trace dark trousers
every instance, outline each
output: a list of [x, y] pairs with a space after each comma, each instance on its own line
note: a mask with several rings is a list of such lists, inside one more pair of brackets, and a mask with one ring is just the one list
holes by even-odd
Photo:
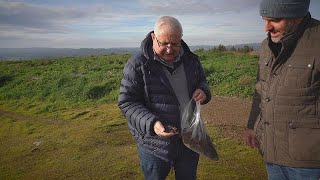
[[174, 161], [166, 161], [159, 158], [146, 151], [142, 147], [138, 145], [138, 153], [140, 161], [140, 165], [144, 174], [145, 180], [165, 180], [169, 173], [172, 167], [174, 169], [175, 175], [176, 180], [196, 180], [196, 175], [199, 158], [199, 154], [198, 154], [191, 150], [187, 148], [183, 148], [183, 149], [177, 156]]

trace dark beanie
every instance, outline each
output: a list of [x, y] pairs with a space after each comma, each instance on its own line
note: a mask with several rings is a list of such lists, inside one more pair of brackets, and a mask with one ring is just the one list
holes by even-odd
[[294, 18], [303, 17], [309, 13], [309, 10], [310, 0], [262, 0], [260, 4], [260, 14], [262, 17], [279, 18]]

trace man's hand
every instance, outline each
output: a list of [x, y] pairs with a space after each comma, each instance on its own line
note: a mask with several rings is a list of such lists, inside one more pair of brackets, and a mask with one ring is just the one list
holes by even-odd
[[251, 129], [247, 129], [245, 133], [245, 138], [246, 144], [252, 148], [256, 148], [258, 147], [257, 144], [258, 146], [257, 140], [254, 134], [254, 131]]
[[199, 101], [200, 99], [200, 104], [202, 104], [206, 99], [206, 94], [200, 89], [196, 89], [198, 90], [194, 90], [196, 91], [194, 92], [192, 97], [195, 101]]
[[170, 126], [171, 130], [170, 131], [166, 131], [166, 129], [162, 124], [160, 121], [156, 121], [154, 125], [154, 131], [158, 136], [167, 137], [173, 136], [179, 133], [177, 132], [179, 131], [174, 130], [177, 128], [171, 127]]

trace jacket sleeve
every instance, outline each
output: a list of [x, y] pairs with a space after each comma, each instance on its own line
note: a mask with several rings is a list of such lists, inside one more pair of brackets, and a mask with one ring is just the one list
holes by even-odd
[[251, 110], [248, 121], [247, 126], [247, 128], [252, 129], [254, 129], [254, 125], [260, 113], [260, 109], [261, 95], [261, 84], [259, 80], [259, 67], [258, 69], [257, 80], [255, 92], [253, 98], [252, 104], [251, 106]]
[[201, 104], [205, 104], [208, 103], [211, 99], [212, 95], [211, 97], [211, 92], [208, 84], [207, 81], [203, 68], [199, 60], [199, 68], [198, 68], [199, 70], [200, 80], [198, 88], [202, 90], [206, 95], [206, 100]]
[[248, 122], [247, 124], [247, 128], [252, 129], [254, 129], [254, 125], [260, 113], [260, 107], [259, 109], [260, 101], [260, 95], [257, 91], [256, 89], [254, 96], [253, 95], [253, 99], [251, 109]]
[[129, 127], [135, 129], [138, 133], [143, 134], [155, 135], [153, 128], [156, 119], [159, 119], [145, 106], [144, 91], [144, 86], [143, 75], [141, 69], [141, 65], [134, 64], [132, 58], [125, 66], [123, 72], [123, 79], [121, 80], [120, 91], [118, 102], [118, 106], [128, 121]]

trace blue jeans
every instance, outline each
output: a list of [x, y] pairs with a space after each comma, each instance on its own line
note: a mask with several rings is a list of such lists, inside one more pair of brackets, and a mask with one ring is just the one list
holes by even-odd
[[184, 148], [181, 153], [180, 152], [175, 161], [165, 161], [157, 157], [156, 157], [149, 152], [147, 152], [142, 148], [138, 145], [138, 153], [140, 161], [140, 164], [146, 180], [165, 180], [169, 173], [171, 169], [171, 167], [173, 167], [175, 172], [175, 179], [178, 180], [194, 180], [196, 179], [196, 175], [199, 158], [199, 154], [198, 154], [187, 148]]
[[319, 180], [320, 178], [320, 170], [319, 168], [315, 169], [307, 168], [296, 168], [278, 165], [270, 163], [267, 163], [267, 169], [268, 179], [271, 180]]

